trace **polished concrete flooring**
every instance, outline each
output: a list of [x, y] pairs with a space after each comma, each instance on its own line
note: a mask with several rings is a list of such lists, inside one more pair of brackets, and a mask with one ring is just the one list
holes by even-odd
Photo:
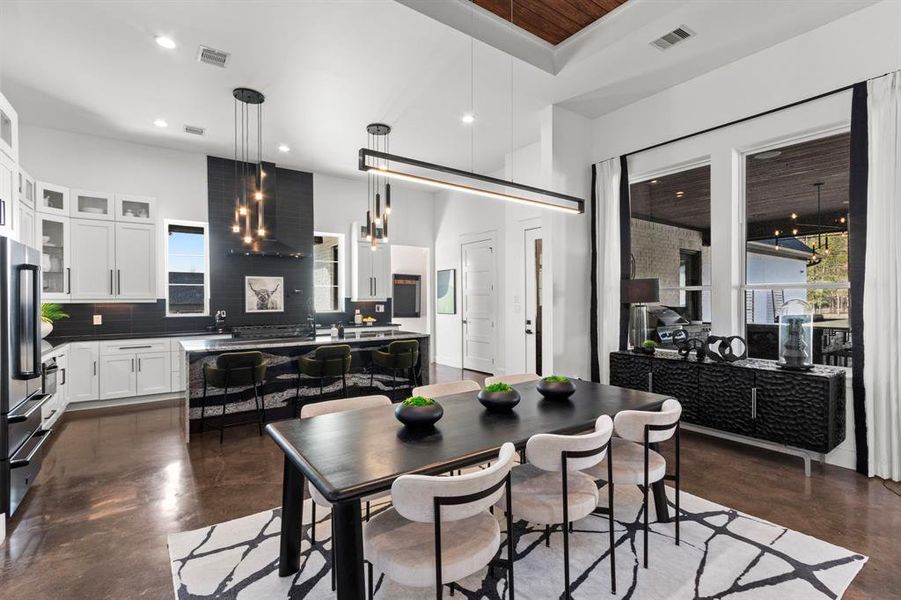
[[[8, 538], [0, 550], [0, 597], [19, 600], [173, 598], [165, 536], [279, 506], [283, 455], [267, 437], [259, 437], [254, 425], [229, 429], [221, 447], [216, 432], [195, 439], [188, 447], [182, 443], [182, 412], [176, 403], [78, 413], [60, 427], [39, 479], [16, 518], [8, 526]], [[901, 598], [901, 490], [841, 468], [815, 465], [812, 478], [804, 478], [801, 460], [684, 432], [682, 452], [683, 490], [871, 556], [845, 598]], [[446, 381], [461, 378], [458, 370], [435, 366], [431, 381]], [[464, 377], [481, 380], [480, 374], [466, 373]]]

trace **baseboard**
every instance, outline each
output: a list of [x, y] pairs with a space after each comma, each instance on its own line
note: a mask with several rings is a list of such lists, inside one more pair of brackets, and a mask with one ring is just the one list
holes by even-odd
[[184, 398], [181, 392], [168, 393], [146, 396], [122, 398], [117, 399], [89, 401], [80, 402], [68, 405], [66, 409], [66, 413], [117, 407], [134, 406], [159, 403], [176, 400], [183, 401]]

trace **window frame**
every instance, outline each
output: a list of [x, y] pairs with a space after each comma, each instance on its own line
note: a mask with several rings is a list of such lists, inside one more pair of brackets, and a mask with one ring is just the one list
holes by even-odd
[[[165, 219], [163, 232], [165, 253], [164, 262], [164, 277], [165, 299], [166, 307], [164, 315], [168, 318], [201, 317], [210, 317], [210, 273], [209, 226], [208, 222], [174, 219]], [[200, 313], [174, 313], [170, 312], [169, 279], [170, 268], [169, 259], [169, 229], [171, 225], [191, 227], [195, 227], [203, 230], [204, 242], [204, 310]]]
[[[313, 234], [316, 237], [332, 237], [337, 238], [338, 242], [337, 246], [338, 250], [337, 268], [338, 292], [338, 304], [336, 308], [331, 310], [319, 310], [315, 308], [316, 289], [327, 286], [317, 286], [314, 277], [313, 286], [313, 291], [314, 309], [317, 314], [332, 314], [345, 312], [345, 272], [346, 258], [345, 245], [346, 237], [344, 233], [328, 232], [315, 230]], [[313, 257], [313, 269], [315, 272], [316, 263], [326, 261], [316, 261], [314, 252]]]

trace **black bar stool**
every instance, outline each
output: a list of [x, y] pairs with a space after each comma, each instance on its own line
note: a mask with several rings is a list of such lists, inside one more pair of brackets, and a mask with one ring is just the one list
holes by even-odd
[[410, 381], [410, 388], [414, 387], [418, 381], [415, 370], [419, 362], [419, 342], [415, 340], [400, 340], [391, 342], [386, 348], [377, 349], [372, 351], [372, 359], [370, 387], [374, 387], [374, 375], [377, 367], [392, 372], [392, 398], [394, 398], [397, 387], [397, 371], [405, 372]]
[[351, 346], [344, 344], [320, 346], [313, 353], [297, 358], [299, 373], [297, 383], [296, 402], [295, 413], [299, 412], [300, 406], [300, 393], [301, 379], [303, 375], [319, 379], [319, 400], [323, 400], [323, 381], [325, 377], [340, 377], [342, 381], [343, 396], [347, 398], [347, 391], [346, 376], [350, 371], [352, 360]]
[[[222, 410], [219, 421], [220, 445], [223, 441], [224, 435], [226, 406], [228, 402], [229, 388], [240, 388], [253, 387], [259, 432], [262, 436], [263, 424], [265, 419], [264, 406], [265, 395], [259, 387], [264, 383], [267, 366], [261, 352], [255, 351], [225, 353], [218, 355], [214, 364], [204, 364], [203, 369], [204, 382], [202, 402], [201, 423], [201, 431], [204, 430], [207, 401], [207, 386], [223, 389]], [[234, 425], [243, 425], [247, 422], [241, 422]]]

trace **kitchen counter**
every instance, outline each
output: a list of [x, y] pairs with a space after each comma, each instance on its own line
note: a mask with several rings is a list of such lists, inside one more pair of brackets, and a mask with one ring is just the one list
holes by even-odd
[[177, 332], [156, 332], [112, 334], [100, 334], [76, 336], [60, 336], [43, 339], [41, 346], [42, 358], [46, 358], [55, 352], [60, 351], [68, 344], [82, 342], [94, 342], [141, 339], [195, 337], [217, 335], [231, 335], [230, 327], [225, 331], [219, 332], [210, 330]]
[[265, 339], [243, 338], [222, 339], [214, 340], [190, 340], [181, 342], [186, 353], [203, 353], [228, 351], [257, 350], [291, 347], [296, 348], [312, 348], [327, 344], [348, 344], [352, 345], [374, 341], [385, 344], [395, 340], [428, 338], [427, 334], [394, 330], [380, 330], [366, 331], [368, 327], [361, 327], [354, 330], [346, 330], [345, 338], [334, 337], [328, 334], [318, 334], [314, 337], [269, 338]]

